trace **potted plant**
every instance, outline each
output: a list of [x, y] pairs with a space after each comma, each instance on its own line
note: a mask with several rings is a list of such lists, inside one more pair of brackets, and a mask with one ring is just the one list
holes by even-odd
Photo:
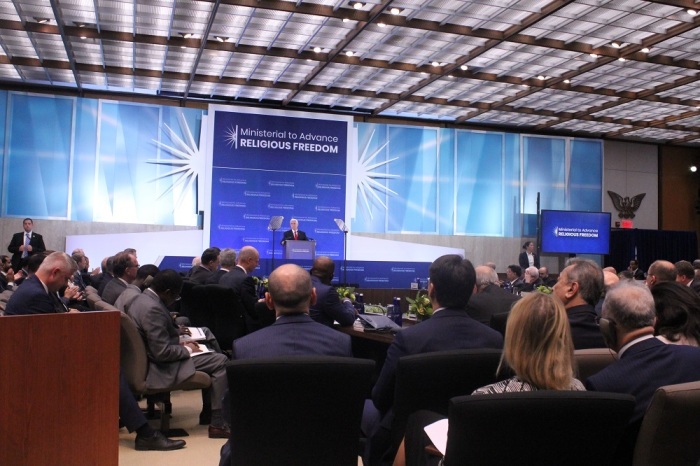
[[433, 311], [431, 302], [425, 290], [418, 291], [415, 300], [408, 297], [406, 299], [409, 303], [409, 307], [408, 312], [409, 318], [414, 314], [418, 320], [422, 320], [428, 318], [432, 315]]

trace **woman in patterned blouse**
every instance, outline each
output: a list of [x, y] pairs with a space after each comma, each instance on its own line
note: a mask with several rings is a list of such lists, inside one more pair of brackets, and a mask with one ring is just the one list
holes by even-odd
[[[564, 307], [560, 300], [554, 296], [537, 292], [529, 294], [514, 304], [507, 321], [504, 342], [504, 348], [498, 372], [506, 365], [510, 367], [516, 375], [508, 379], [476, 389], [472, 395], [542, 390], [585, 390], [583, 384], [574, 377], [574, 350], [568, 318]], [[428, 411], [419, 411], [410, 417], [405, 438], [394, 462], [394, 466], [402, 466], [406, 464], [406, 454], [410, 455], [409, 464], [424, 464], [416, 456], [422, 455], [424, 448], [430, 442], [422, 429], [431, 423], [442, 420], [444, 416]]]

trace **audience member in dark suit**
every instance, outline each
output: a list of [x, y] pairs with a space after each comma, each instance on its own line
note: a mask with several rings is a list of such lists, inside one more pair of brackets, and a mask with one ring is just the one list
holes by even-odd
[[146, 264], [139, 267], [135, 278], [119, 296], [114, 304], [115, 307], [127, 314], [129, 313], [129, 309], [135, 298], [141, 294], [143, 290], [149, 287], [155, 275], [159, 272], [159, 268], [152, 264]]
[[535, 245], [532, 241], [528, 241], [523, 244], [523, 252], [519, 256], [519, 264], [522, 270], [526, 270], [527, 268], [533, 266], [539, 269], [540, 265], [539, 256], [535, 252]]
[[[265, 300], [268, 307], [275, 310], [277, 318], [274, 324], [234, 341], [232, 351], [232, 359], [247, 359], [282, 356], [324, 355], [331, 356], [352, 357], [350, 337], [316, 322], [309, 317], [309, 309], [316, 296], [309, 275], [305, 270], [294, 264], [285, 264], [274, 270], [269, 278], [269, 291], [266, 295]], [[220, 466], [230, 465], [230, 440], [222, 447]], [[224, 407], [229, 404], [225, 400]]]
[[666, 344], [653, 336], [656, 313], [653, 299], [649, 290], [642, 285], [632, 282], [622, 282], [608, 292], [603, 307], [600, 328], [609, 347], [617, 352], [617, 360], [601, 371], [587, 379], [586, 386], [589, 390], [630, 394], [636, 398], [636, 406], [630, 421], [629, 431], [614, 464], [631, 464], [634, 443], [639, 426], [656, 389], [662, 386], [700, 380], [700, 348], [682, 345]]
[[675, 263], [675, 266], [677, 273], [676, 281], [688, 287], [697, 293], [700, 293], [700, 280], [695, 279], [695, 270], [690, 262], [686, 261], [679, 261]]
[[527, 268], [524, 273], [523, 280], [523, 284], [516, 289], [517, 292], [531, 292], [535, 291], [537, 287], [543, 284], [539, 277], [539, 272], [536, 267], [532, 266]]
[[236, 263], [236, 252], [231, 248], [225, 248], [221, 250], [219, 257], [219, 269], [213, 272], [210, 277], [206, 280], [206, 284], [219, 284], [221, 278], [233, 268], [235, 267]]
[[28, 258], [35, 254], [46, 251], [42, 235], [32, 232], [33, 226], [33, 221], [30, 217], [23, 220], [23, 232], [14, 234], [8, 247], [8, 251], [13, 254], [11, 261], [13, 270], [19, 270], [25, 265]]
[[[113, 271], [115, 256], [111, 256], [104, 259], [102, 263], [102, 267], [103, 273], [98, 276], [100, 277], [94, 277], [98, 280], [99, 286], [95, 286], [98, 290], [98, 294], [101, 296], [107, 284], [114, 278]], [[95, 280], [93, 278], [93, 283]]]
[[106, 285], [101, 295], [102, 299], [113, 306], [120, 295], [136, 277], [139, 265], [135, 255], [125, 252], [121, 252], [116, 255], [114, 261], [113, 272], [115, 277]]
[[330, 284], [333, 278], [335, 265], [332, 259], [326, 256], [317, 256], [310, 271], [312, 284], [316, 292], [316, 302], [311, 305], [310, 314], [312, 319], [327, 326], [333, 326], [333, 322], [336, 321], [342, 326], [352, 326], [356, 318], [356, 311], [350, 299], [346, 298], [341, 301], [337, 292]]
[[304, 231], [298, 230], [298, 220], [293, 218], [290, 221], [290, 230], [285, 231], [283, 235], [282, 244], [288, 240], [293, 240], [308, 241], [309, 239]]
[[524, 284], [524, 280], [522, 277], [522, 270], [520, 266], [512, 264], [507, 267], [506, 272], [506, 280], [503, 284], [503, 288], [513, 293], [517, 293]]
[[208, 280], [218, 268], [219, 262], [220, 249], [216, 247], [212, 247], [206, 249], [201, 256], [201, 261], [200, 265], [192, 270], [189, 276], [189, 280], [194, 283], [202, 285], [206, 284]]
[[633, 279], [638, 280], [645, 280], [645, 272], [640, 268], [639, 267], [638, 261], [634, 259], [630, 261], [628, 269], [633, 275]]
[[652, 289], [656, 284], [669, 281], [676, 281], [677, 277], [677, 271], [674, 264], [665, 260], [655, 260], [649, 267], [646, 277], [645, 282], [648, 288]]
[[[77, 266], [70, 256], [61, 252], [54, 252], [45, 257], [38, 267], [37, 271], [24, 281], [13, 293], [9, 300], [5, 309], [5, 315], [12, 315], [52, 313], [67, 312], [57, 294], [58, 290], [66, 286], [75, 271]], [[38, 259], [42, 255], [34, 255]], [[74, 310], [71, 312], [79, 312]]]
[[483, 265], [476, 267], [476, 293], [470, 297], [467, 307], [467, 314], [474, 319], [488, 326], [492, 315], [506, 313], [510, 312], [512, 305], [521, 298], [499, 287], [499, 280], [496, 271], [488, 266]]
[[259, 265], [259, 253], [253, 246], [245, 246], [239, 250], [237, 265], [221, 278], [219, 282], [220, 285], [230, 287], [238, 292], [243, 303], [246, 313], [246, 323], [248, 332], [256, 330], [260, 327], [255, 306], [258, 300], [255, 281], [250, 274]]
[[368, 437], [365, 464], [376, 465], [391, 461], [395, 453], [391, 447], [391, 433], [390, 429], [393, 416], [392, 408], [395, 385], [395, 375], [399, 359], [408, 355], [455, 349], [486, 348], [502, 349], [503, 341], [501, 334], [485, 325], [474, 320], [466, 313], [466, 307], [476, 283], [475, 269], [470, 262], [457, 255], [446, 255], [434, 260], [429, 269], [430, 282], [427, 289], [434, 311], [432, 318], [398, 332], [393, 342], [388, 349], [386, 359], [377, 382], [372, 391], [372, 400], [366, 404], [363, 419], [363, 431]]
[[[202, 351], [199, 345], [193, 342], [181, 345], [179, 339], [180, 333], [168, 311], [168, 306], [177, 300], [181, 291], [183, 278], [173, 270], [162, 270], [154, 278], [150, 287], [133, 301], [129, 310], [129, 315], [135, 322], [145, 341], [149, 360], [149, 368], [146, 381], [147, 388], [162, 389], [182, 382], [192, 376], [197, 371], [202, 371], [210, 375], [212, 380], [211, 393], [211, 423], [209, 427], [209, 438], [227, 438], [230, 432], [223, 419], [221, 401], [227, 387], [225, 365], [228, 359], [225, 355], [215, 352], [193, 355]], [[206, 405], [203, 411], [208, 411]]]
[[599, 330], [597, 322], [597, 316], [594, 306], [598, 301], [604, 289], [603, 273], [600, 267], [593, 261], [581, 259], [572, 259], [567, 262], [567, 266], [560, 274], [558, 280], [553, 289], [554, 294], [564, 303], [571, 327], [575, 349], [596, 348], [605, 347], [605, 343]]
[[695, 346], [700, 346], [700, 296], [690, 288], [679, 282], [665, 282], [655, 285], [651, 290], [656, 310], [655, 333], [660, 341], [670, 344], [677, 344]]
[[2, 290], [14, 288], [14, 271], [12, 268], [10, 257], [6, 255], [0, 255], [0, 286]]
[[550, 276], [548, 272], [548, 268], [544, 266], [539, 268], [539, 276], [545, 286], [552, 288], [556, 282], [556, 279]]

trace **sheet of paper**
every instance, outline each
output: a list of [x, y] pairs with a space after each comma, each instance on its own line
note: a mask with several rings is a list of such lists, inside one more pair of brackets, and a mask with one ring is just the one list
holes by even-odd
[[202, 351], [191, 353], [190, 357], [196, 357], [200, 355], [208, 353], [213, 352], [213, 350], [204, 345], [200, 344], [198, 348]]
[[435, 447], [445, 456], [447, 438], [448, 432], [448, 419], [443, 419], [438, 421], [424, 427], [424, 430]]
[[186, 327], [189, 331], [190, 334], [180, 335], [180, 342], [195, 341], [205, 341], [206, 337], [202, 329], [198, 327]]

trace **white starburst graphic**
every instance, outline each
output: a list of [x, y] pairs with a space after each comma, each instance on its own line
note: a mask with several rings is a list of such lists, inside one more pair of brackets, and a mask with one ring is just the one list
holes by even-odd
[[386, 183], [382, 183], [376, 180], [397, 179], [401, 176], [387, 173], [378, 169], [386, 170], [387, 164], [398, 159], [397, 157], [374, 163], [374, 160], [388, 144], [388, 140], [374, 151], [370, 153], [370, 143], [374, 137], [375, 131], [373, 130], [366, 144], [362, 149], [357, 161], [353, 165], [352, 170], [355, 183], [353, 190], [362, 201], [362, 203], [356, 203], [356, 209], [360, 209], [372, 219], [372, 203], [375, 202], [387, 211], [387, 206], [382, 197], [389, 195], [397, 196], [398, 194], [386, 186]]
[[178, 121], [183, 139], [167, 125], [162, 126], [173, 143], [172, 147], [157, 140], [152, 140], [155, 144], [173, 157], [169, 159], [147, 160], [148, 163], [172, 167], [172, 170], [148, 181], [151, 182], [170, 177], [172, 181], [171, 186], [158, 196], [158, 200], [178, 187], [181, 192], [173, 204], [173, 211], [182, 203], [185, 196], [191, 193], [199, 178], [204, 172], [204, 158], [200, 151], [193, 135], [182, 112], [178, 112]]
[[226, 142], [232, 149], [237, 149], [238, 139], [238, 125], [232, 126], [226, 130], [224, 135]]

